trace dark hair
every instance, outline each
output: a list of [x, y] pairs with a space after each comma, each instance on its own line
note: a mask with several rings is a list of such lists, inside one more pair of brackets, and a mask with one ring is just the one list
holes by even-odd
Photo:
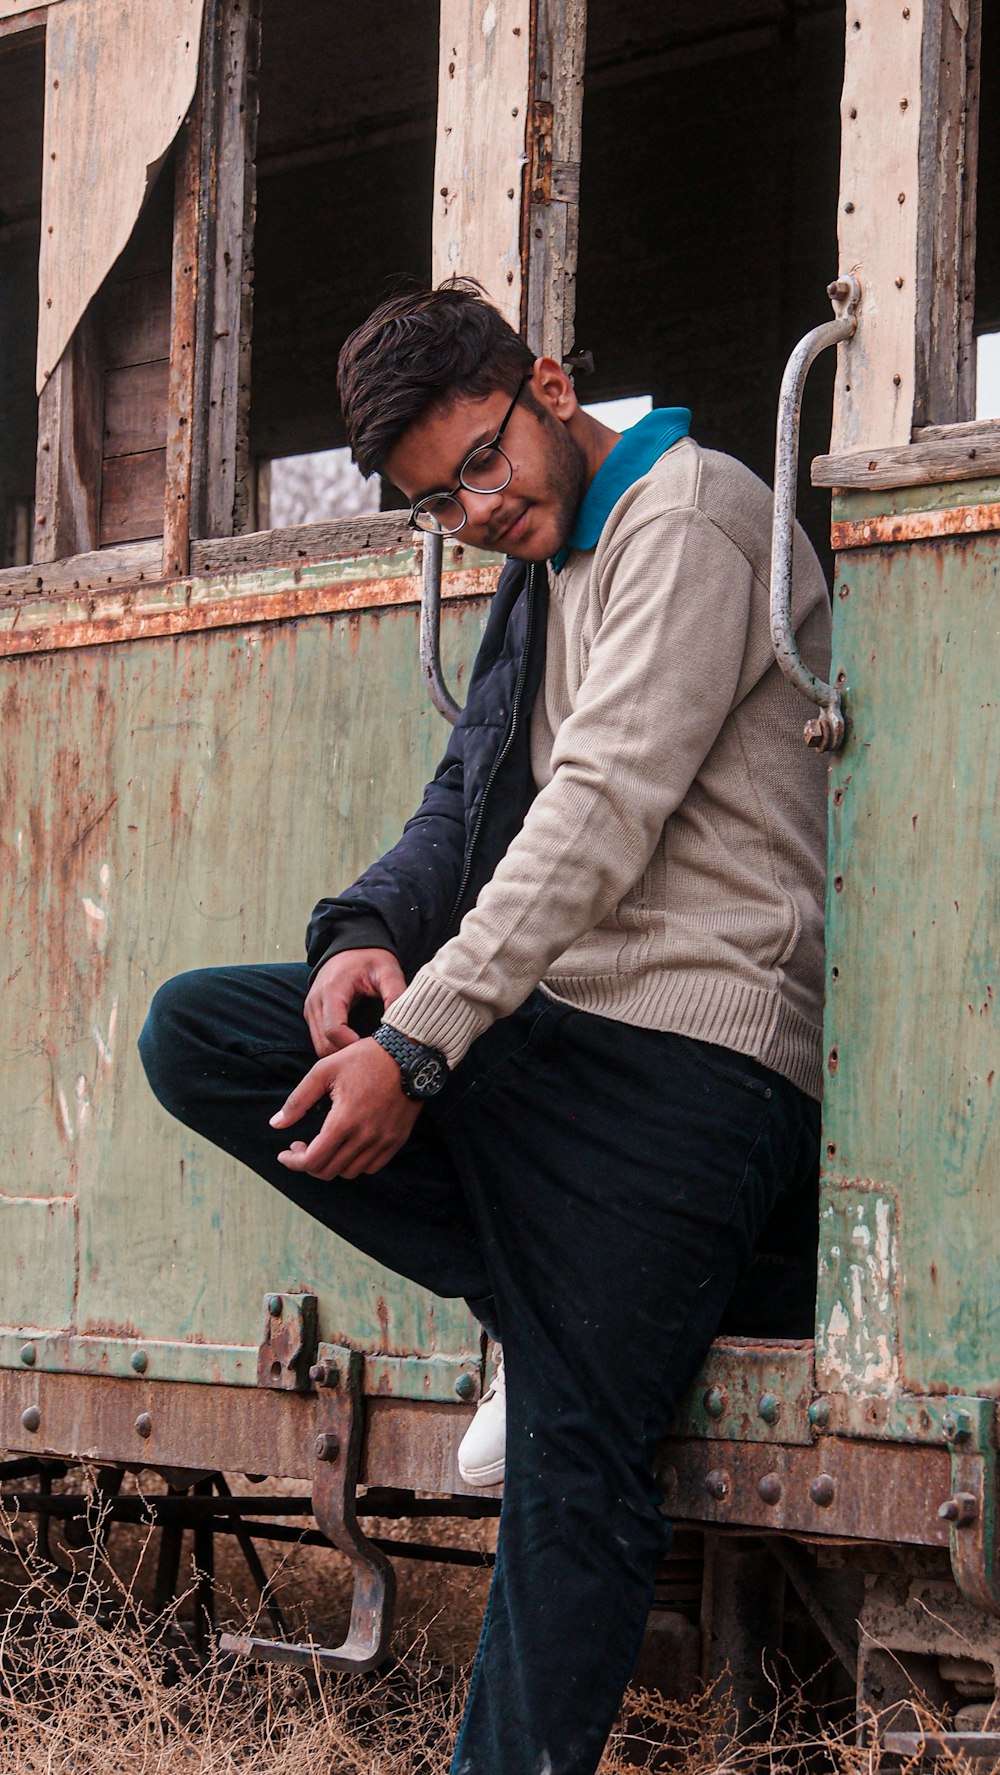
[[454, 279], [436, 289], [419, 289], [385, 300], [348, 338], [339, 355], [337, 383], [347, 436], [357, 465], [366, 477], [380, 467], [409, 426], [433, 403], [462, 395], [477, 399], [501, 388], [512, 395], [534, 364], [533, 354], [483, 294], [482, 286], [470, 279]]

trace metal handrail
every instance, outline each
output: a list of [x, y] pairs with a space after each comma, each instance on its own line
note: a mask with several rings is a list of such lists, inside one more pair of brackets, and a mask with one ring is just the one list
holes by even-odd
[[858, 280], [848, 273], [827, 286], [836, 318], [812, 329], [796, 346], [787, 363], [780, 389], [776, 440], [770, 590], [770, 626], [776, 661], [789, 680], [822, 711], [805, 725], [805, 743], [821, 751], [836, 751], [843, 745], [846, 732], [840, 690], [817, 677], [802, 661], [792, 626], [791, 610], [793, 537], [794, 533], [800, 414], [805, 379], [814, 360], [827, 347], [854, 336], [861, 290]]
[[450, 724], [455, 725], [462, 708], [452, 696], [445, 682], [440, 657], [440, 631], [441, 583], [444, 537], [442, 533], [423, 531], [422, 536], [422, 581], [419, 650], [421, 673], [434, 706]]

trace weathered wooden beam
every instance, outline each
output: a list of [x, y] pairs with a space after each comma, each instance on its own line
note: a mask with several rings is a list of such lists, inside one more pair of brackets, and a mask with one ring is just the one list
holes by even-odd
[[583, 81], [586, 40], [586, 0], [535, 0], [531, 13], [530, 103], [523, 211], [524, 224], [521, 326], [529, 345], [538, 355], [549, 355], [560, 361], [570, 353], [573, 340], [578, 232]]
[[38, 432], [33, 559], [46, 562], [92, 550], [99, 543], [103, 414], [103, 365], [95, 317], [92, 308], [84, 317], [39, 397]]
[[880, 447], [816, 457], [810, 465], [813, 485], [826, 487], [887, 489], [984, 478], [1000, 474], [1000, 421], [985, 421], [921, 429], [909, 445]]
[[183, 575], [189, 570], [192, 510], [197, 313], [199, 216], [202, 140], [202, 92], [200, 88], [178, 139], [175, 180], [166, 443], [163, 564], [165, 573]]
[[563, 358], [572, 339], [577, 248], [580, 143], [586, 15], [584, 0], [442, 0], [437, 149], [435, 162], [432, 264], [435, 283], [453, 274], [478, 277], [497, 306], [535, 351]]
[[957, 423], [971, 418], [975, 402], [975, 353], [973, 331], [975, 288], [976, 194], [982, 0], [964, 0], [962, 5], [926, 5], [923, 28], [916, 281], [916, 325], [917, 367], [913, 418], [915, 425]]
[[29, 34], [43, 35], [49, 5], [31, 6], [31, 7], [12, 16], [4, 16], [0, 9], [0, 39], [15, 36], [23, 37]]
[[227, 536], [246, 527], [249, 511], [249, 411], [255, 193], [255, 160], [261, 0], [216, 0], [207, 8], [200, 74], [203, 114], [199, 204], [195, 425], [192, 528], [200, 536]]

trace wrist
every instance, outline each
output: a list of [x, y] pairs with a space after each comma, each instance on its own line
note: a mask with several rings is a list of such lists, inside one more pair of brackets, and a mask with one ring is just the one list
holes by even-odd
[[389, 1024], [382, 1022], [374, 1032], [373, 1039], [398, 1065], [403, 1093], [411, 1100], [421, 1102], [440, 1093], [448, 1079], [449, 1069], [445, 1056], [440, 1050], [414, 1041]]

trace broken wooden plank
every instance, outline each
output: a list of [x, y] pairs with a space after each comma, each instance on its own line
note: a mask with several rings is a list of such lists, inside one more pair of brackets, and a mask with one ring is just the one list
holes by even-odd
[[103, 368], [96, 320], [92, 310], [82, 320], [39, 397], [33, 557], [37, 561], [50, 561], [92, 549], [99, 541], [100, 514], [103, 400]]
[[811, 466], [812, 485], [826, 487], [883, 489], [976, 479], [1000, 473], [1000, 424], [985, 422], [926, 429], [913, 444], [826, 455], [815, 458]]
[[406, 526], [402, 512], [394, 511], [248, 534], [237, 537], [194, 542], [192, 546], [191, 566], [193, 573], [206, 575], [223, 573], [242, 568], [262, 568], [289, 562], [344, 558], [373, 551], [413, 546], [413, 532]]

